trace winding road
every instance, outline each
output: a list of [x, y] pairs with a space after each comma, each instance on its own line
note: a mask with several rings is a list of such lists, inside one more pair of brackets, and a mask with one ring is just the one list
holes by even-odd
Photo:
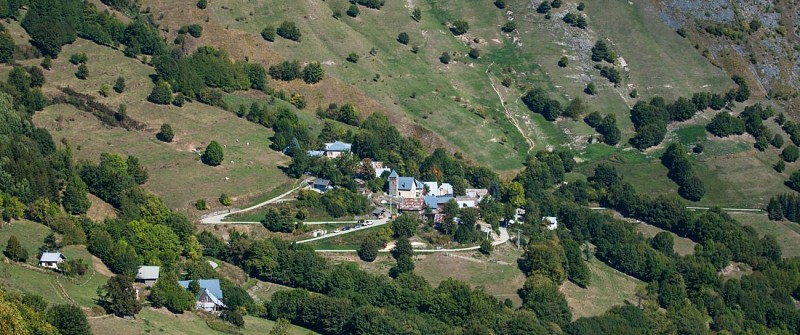
[[216, 214], [201, 218], [201, 223], [206, 224], [225, 224], [248, 223], [259, 223], [257, 222], [239, 222], [223, 221], [226, 217], [233, 214], [245, 212], [259, 208], [264, 206], [270, 204], [278, 202], [283, 198], [295, 191], [306, 186], [307, 183], [314, 178], [307, 178], [300, 183], [300, 185], [278, 196], [273, 198], [249, 207], [242, 209], [237, 209], [224, 213]]
[[[308, 182], [313, 179], [309, 178], [300, 183], [300, 185], [282, 194], [265, 201], [243, 209], [235, 209], [228, 212], [210, 215], [201, 218], [201, 224], [256, 224], [260, 222], [243, 221], [239, 222], [233, 221], [224, 221], [224, 219], [230, 215], [249, 211], [274, 203], [282, 201], [283, 198], [295, 191], [306, 186]], [[391, 221], [388, 219], [370, 220], [374, 223], [368, 226], [364, 226], [347, 230], [298, 241], [296, 243], [301, 244], [347, 234], [375, 227], [385, 225]], [[435, 252], [450, 252], [476, 250], [480, 248], [477, 246], [472, 247], [449, 249], [414, 249], [415, 252], [422, 252], [426, 253]], [[495, 246], [505, 243], [511, 238], [506, 228], [499, 228], [500, 234], [491, 244]], [[305, 222], [306, 225], [318, 225], [330, 223], [356, 223], [356, 221], [343, 221], [329, 222]], [[314, 250], [318, 252], [357, 252], [357, 250]]]
[[[448, 249], [412, 249], [416, 253], [423, 253], [446, 252], [451, 252], [468, 251], [480, 249], [478, 245], [473, 247], [458, 248]], [[492, 243], [493, 247], [507, 242], [511, 238], [506, 228], [500, 226], [499, 230], [500, 234]], [[356, 250], [315, 250], [316, 252], [325, 253], [353, 253], [358, 251]], [[305, 240], [303, 241], [298, 241], [297, 243], [307, 242], [311, 240]], [[389, 252], [384, 250], [383, 250], [380, 252]], [[321, 237], [323, 238], [328, 235], [326, 235]]]

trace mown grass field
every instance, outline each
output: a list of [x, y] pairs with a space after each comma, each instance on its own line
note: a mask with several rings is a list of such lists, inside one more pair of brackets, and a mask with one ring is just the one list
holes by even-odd
[[[681, 237], [671, 232], [669, 233], [673, 235], [674, 243], [674, 250], [677, 254], [682, 256], [689, 255], [694, 253], [694, 246], [697, 244], [691, 240], [687, 238]], [[656, 227], [648, 224], [642, 223], [636, 224], [636, 230], [641, 233], [647, 237], [652, 237], [661, 232], [666, 231]]]
[[585, 289], [578, 286], [571, 282], [567, 281], [561, 286], [561, 292], [565, 295], [572, 312], [573, 320], [581, 317], [585, 317], [601, 315], [610, 308], [616, 305], [622, 305], [626, 301], [635, 302], [635, 294], [637, 286], [644, 285], [644, 283], [634, 278], [624, 274], [612, 268], [606, 264], [596, 259], [592, 259], [587, 264], [591, 272], [591, 277], [589, 286]]
[[732, 217], [742, 224], [753, 227], [760, 235], [771, 235], [775, 237], [782, 249], [782, 257], [787, 258], [800, 256], [800, 224], [784, 220], [782, 221], [772, 221], [768, 219], [766, 215], [762, 214], [746, 213], [730, 213]]
[[[222, 334], [226, 333], [215, 331], [208, 327], [205, 320], [191, 313], [186, 313], [179, 315], [170, 313], [164, 309], [155, 310], [150, 308], [144, 308], [137, 316], [136, 320], [131, 321], [113, 317], [89, 320], [93, 332], [97, 334], [113, 334], [122, 335], [145, 334], [151, 333], [189, 335]], [[267, 334], [274, 325], [273, 321], [251, 316], [245, 316], [245, 326], [237, 331], [244, 335]], [[291, 334], [298, 335], [316, 334], [315, 332], [292, 325]]]
[[[124, 57], [121, 52], [83, 40], [64, 47], [63, 55], [84, 52], [88, 54], [89, 80], [79, 80], [73, 75], [75, 66], [68, 62], [67, 56], [53, 60], [53, 71], [46, 71], [47, 81], [45, 89], [53, 94], [58, 86], [68, 86], [82, 93], [95, 94], [103, 84], [112, 85], [118, 75], [126, 77], [127, 89], [121, 94], [113, 93], [107, 98], [98, 98], [100, 102], [115, 108], [120, 104], [125, 104], [130, 117], [146, 124], [144, 131], [130, 131], [120, 128], [109, 128], [92, 116], [67, 105], [53, 105], [35, 115], [34, 123], [50, 130], [55, 140], [65, 139], [72, 147], [77, 159], [97, 161], [101, 153], [106, 152], [137, 156], [149, 171], [150, 178], [145, 188], [159, 195], [172, 208], [187, 209], [198, 199], [204, 198], [213, 211], [222, 207], [216, 199], [223, 192], [233, 197], [235, 206], [268, 191], [289, 180], [279, 168], [287, 162], [288, 158], [268, 148], [271, 130], [239, 118], [231, 113], [199, 103], [188, 103], [182, 108], [151, 104], [145, 100], [153, 85], [148, 76], [154, 70], [134, 59]], [[199, 161], [199, 154], [212, 139], [224, 146], [225, 158], [222, 165], [215, 167], [206, 166]], [[156, 140], [155, 135], [163, 122], [171, 124], [176, 134], [173, 143], [164, 143]]]
[[4, 223], [2, 228], [0, 228], [0, 246], [4, 251], [9, 238], [13, 235], [17, 238], [28, 253], [29, 258], [27, 263], [32, 264], [37, 264], [36, 258], [38, 254], [39, 247], [44, 244], [43, 242], [46, 236], [51, 232], [50, 228], [45, 225], [26, 220], [19, 221], [14, 221], [10, 224]]
[[522, 305], [516, 290], [522, 287], [526, 278], [517, 265], [516, 260], [522, 255], [522, 251], [508, 245], [497, 247], [489, 257], [480, 255], [473, 257], [478, 252], [463, 252], [451, 253], [459, 257], [448, 256], [444, 253], [434, 253], [422, 255], [415, 255], [415, 273], [426, 278], [434, 288], [447, 278], [452, 278], [464, 281], [474, 287], [482, 287], [489, 293], [495, 296], [501, 301], [510, 298], [516, 307]]

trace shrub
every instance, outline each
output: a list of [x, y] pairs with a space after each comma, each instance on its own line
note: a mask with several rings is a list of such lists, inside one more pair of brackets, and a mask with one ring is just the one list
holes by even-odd
[[411, 14], [412, 19], [418, 22], [420, 21], [422, 17], [422, 13], [420, 9], [416, 7], [415, 7], [412, 12], [412, 16]]
[[317, 83], [323, 79], [324, 75], [324, 71], [321, 66], [320, 62], [312, 62], [305, 66], [302, 72], [304, 82], [308, 84], [313, 84]]
[[232, 202], [232, 199], [227, 194], [223, 193], [222, 193], [218, 199], [221, 205], [222, 204], [224, 206], [231, 206]]
[[580, 2], [577, 7], [577, 10], [582, 11], [585, 9], [585, 4], [584, 2]]
[[221, 319], [237, 327], [244, 327], [245, 322], [241, 313], [235, 310], [224, 310], [220, 315]]
[[169, 83], [163, 80], [159, 80], [154, 87], [147, 99], [149, 101], [156, 104], [169, 105], [172, 101], [172, 89]]
[[560, 8], [562, 4], [562, 1], [560, 0], [553, 0], [551, 3], [552, 8]]
[[408, 44], [409, 40], [409, 35], [405, 32], [401, 32], [398, 36], [396, 40], [400, 43], [406, 45]]
[[595, 45], [591, 50], [592, 53], [591, 58], [593, 61], [598, 62], [605, 60], [607, 62], [613, 64], [616, 56], [610, 49], [606, 43], [602, 40], [598, 40]]
[[481, 242], [479, 249], [479, 253], [480, 252], [485, 255], [489, 255], [493, 251], [493, 247], [491, 243], [488, 239], [486, 239]]
[[589, 82], [583, 92], [589, 95], [594, 95], [596, 91], [595, 83], [591, 82], [590, 83]]
[[385, 1], [386, 0], [355, 0], [356, 3], [363, 6], [374, 9], [379, 9], [384, 5]]
[[504, 9], [506, 8], [506, 4], [504, 0], [496, 0], [494, 3], [497, 8], [500, 9]]
[[72, 54], [69, 59], [70, 62], [75, 65], [81, 64], [85, 64], [88, 60], [88, 56], [84, 53], [79, 53], [81, 54]]
[[208, 208], [205, 199], [200, 199], [196, 201], [194, 207], [198, 210], [207, 210]]
[[509, 21], [505, 23], [501, 28], [502, 31], [507, 33], [514, 32], [512, 31], [516, 30], [516, 23], [513, 21]]
[[354, 53], [351, 52], [346, 59], [349, 62], [353, 63], [357, 63], [359, 59], [360, 58], [358, 54]]
[[558, 66], [563, 68], [568, 66], [569, 62], [569, 60], [566, 56], [562, 56], [559, 60], [558, 62]]
[[785, 170], [786, 166], [784, 160], [780, 160], [772, 167], [774, 168], [776, 172], [781, 173]]
[[732, 135], [742, 135], [745, 131], [745, 124], [743, 120], [734, 117], [725, 111], [714, 116], [711, 121], [705, 128], [712, 134], [718, 137], [724, 137]]
[[116, 80], [114, 85], [113, 87], [114, 91], [118, 93], [122, 93], [125, 90], [126, 86], [125, 79], [121, 76], [119, 76]]
[[75, 75], [78, 79], [85, 80], [87, 79], [89, 75], [89, 71], [87, 66], [85, 65], [87, 64], [80, 64], [77, 71]]
[[6, 250], [5, 248], [4, 254], [11, 260], [17, 262], [24, 262], [27, 260], [28, 256], [27, 250], [23, 247], [15, 235], [11, 235], [7, 243]]
[[199, 0], [196, 5], [199, 9], [206, 9], [207, 7], [207, 0]]
[[795, 162], [800, 156], [800, 150], [797, 146], [791, 145], [784, 148], [784, 149], [781, 153], [781, 157], [784, 161], [789, 162]]
[[439, 59], [441, 63], [445, 64], [449, 64], [451, 58], [449, 54], [450, 53], [444, 52], [440, 55]]
[[215, 166], [220, 165], [223, 159], [224, 159], [224, 155], [222, 147], [217, 141], [211, 141], [205, 150], [201, 157], [202, 162], [208, 165]]
[[351, 4], [347, 10], [346, 12], [348, 16], [352, 17], [356, 17], [359, 15], [360, 11], [357, 5], [353, 4]]
[[300, 42], [302, 34], [299, 29], [294, 22], [288, 21], [283, 21], [276, 31], [277, 35], [287, 39], [295, 41]]
[[272, 26], [267, 26], [261, 31], [261, 35], [264, 40], [271, 42], [273, 42], [275, 38], [276, 32], [275, 28]]
[[470, 58], [477, 59], [480, 57], [480, 53], [479, 49], [475, 48], [471, 48], [468, 54]]
[[192, 24], [187, 27], [187, 31], [192, 37], [197, 38], [201, 37], [203, 31], [203, 27], [201, 25], [197, 24]]
[[545, 14], [549, 13], [552, 8], [552, 7], [550, 3], [546, 1], [543, 1], [537, 8], [537, 12], [541, 14]]
[[466, 21], [462, 20], [456, 20], [450, 28], [450, 30], [453, 34], [457, 36], [465, 34], [468, 30], [469, 29], [469, 25]]
[[775, 134], [771, 141], [770, 140], [770, 144], [776, 148], [780, 148], [783, 146], [784, 142], [784, 141], [783, 137], [779, 134]]
[[174, 133], [172, 128], [170, 124], [166, 123], [165, 123], [161, 125], [159, 133], [157, 133], [156, 137], [160, 140], [166, 142], [172, 142], [172, 141], [174, 137]]
[[786, 183], [786, 185], [796, 191], [800, 191], [800, 170], [799, 170], [792, 173], [789, 180]]
[[361, 260], [368, 262], [372, 262], [377, 258], [378, 252], [380, 248], [380, 243], [377, 239], [377, 237], [368, 237], [363, 240], [361, 245], [358, 251], [358, 255]]
[[285, 81], [290, 81], [300, 77], [302, 71], [301, 70], [300, 65], [298, 61], [284, 61], [278, 64], [270, 66], [268, 73], [273, 79]]
[[51, 68], [52, 62], [52, 58], [49, 56], [45, 56], [42, 61], [40, 65], [41, 65], [41, 67], [47, 70], [50, 70]]
[[185, 101], [185, 97], [182, 92], [178, 92], [173, 99], [172, 104], [177, 107], [181, 107], [184, 105]]

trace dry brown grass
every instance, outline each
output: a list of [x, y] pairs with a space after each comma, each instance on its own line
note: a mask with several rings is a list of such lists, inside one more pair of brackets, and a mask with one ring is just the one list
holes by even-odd
[[634, 301], [635, 295], [636, 287], [644, 283], [632, 277], [626, 275], [612, 268], [598, 260], [594, 259], [587, 263], [591, 271], [591, 280], [588, 288], [582, 288], [567, 280], [561, 287], [561, 291], [565, 296], [568, 303], [572, 311], [573, 319], [577, 319], [581, 317], [585, 317], [601, 315], [611, 307], [616, 305], [620, 305], [626, 301]]
[[[285, 59], [273, 50], [273, 44], [264, 40], [260, 36], [244, 31], [227, 27], [224, 23], [212, 19], [209, 15], [210, 10], [197, 9], [195, 0], [172, 1], [144, 0], [141, 8], [149, 8], [151, 12], [158, 13], [157, 20], [168, 41], [174, 39], [180, 27], [190, 24], [199, 23], [204, 27], [202, 36], [196, 39], [192, 38], [187, 39], [187, 51], [190, 52], [201, 46], [210, 45], [226, 50], [233, 59], [246, 59], [250, 62], [262, 64], [266, 68]], [[436, 134], [413, 123], [399, 107], [382, 105], [354, 87], [331, 76], [326, 76], [321, 82], [313, 85], [306, 84], [301, 80], [286, 82], [271, 80], [269, 85], [277, 90], [283, 90], [290, 93], [299, 93], [305, 96], [309, 109], [327, 105], [332, 102], [337, 104], [352, 103], [358, 107], [363, 118], [374, 112], [385, 112], [402, 133], [419, 139], [427, 146], [431, 148], [437, 147], [454, 148]], [[276, 41], [275, 43], [296, 44], [289, 41]]]
[[101, 221], [106, 218], [116, 218], [117, 216], [116, 210], [109, 204], [103, 201], [92, 194], [88, 194], [88, 197], [91, 203], [91, 205], [86, 214], [88, 218], [89, 218], [95, 221]]
[[[134, 59], [124, 57], [122, 53], [84, 40], [64, 47], [63, 56], [53, 61], [53, 71], [46, 71], [47, 83], [43, 89], [49, 94], [58, 94], [57, 86], [68, 86], [79, 92], [96, 96], [100, 102], [114, 108], [125, 103], [129, 117], [144, 123], [147, 127], [142, 131], [130, 131], [106, 126], [89, 114], [65, 105], [50, 106], [34, 116], [34, 123], [51, 131], [56, 142], [63, 139], [70, 143], [77, 158], [83, 160], [96, 161], [101, 153], [106, 152], [137, 156], [149, 171], [150, 179], [143, 187], [161, 196], [170, 207], [184, 209], [193, 215], [200, 214], [191, 207], [195, 200], [204, 198], [212, 211], [223, 208], [216, 199], [223, 192], [233, 197], [235, 206], [245, 205], [248, 200], [265, 193], [290, 180], [279, 168], [289, 162], [287, 157], [268, 148], [271, 130], [239, 118], [231, 113], [199, 103], [188, 103], [183, 108], [156, 105], [145, 101], [153, 85], [148, 76], [154, 72], [152, 68]], [[206, 166], [199, 161], [199, 153], [213, 139], [224, 146], [225, 160], [217, 167]], [[68, 62], [68, 55], [84, 51], [89, 57], [88, 65], [90, 73], [88, 80], [78, 80], [74, 75], [76, 67]], [[112, 93], [109, 97], [100, 97], [97, 91], [102, 84], [111, 85], [119, 75], [126, 78], [127, 89], [121, 94]], [[170, 123], [175, 131], [175, 138], [172, 143], [157, 142], [155, 135], [162, 123]], [[9, 71], [8, 66], [0, 71]]]
[[[695, 242], [687, 238], [680, 237], [675, 234], [670, 232], [674, 239], [674, 251], [678, 254], [682, 256], [686, 255], [690, 255], [694, 253], [694, 247], [696, 244]], [[647, 237], [652, 237], [661, 232], [664, 232], [665, 230], [659, 228], [648, 224], [640, 223], [636, 225], [636, 230], [641, 233]]]

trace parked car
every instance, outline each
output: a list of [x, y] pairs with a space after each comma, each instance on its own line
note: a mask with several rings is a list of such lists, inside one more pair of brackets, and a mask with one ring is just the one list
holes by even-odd
[[359, 228], [365, 225], [362, 224], [360, 223], [356, 225], [355, 224], [355, 228]]
[[345, 226], [340, 230], [345, 231], [347, 231], [351, 229], [350, 226]]

